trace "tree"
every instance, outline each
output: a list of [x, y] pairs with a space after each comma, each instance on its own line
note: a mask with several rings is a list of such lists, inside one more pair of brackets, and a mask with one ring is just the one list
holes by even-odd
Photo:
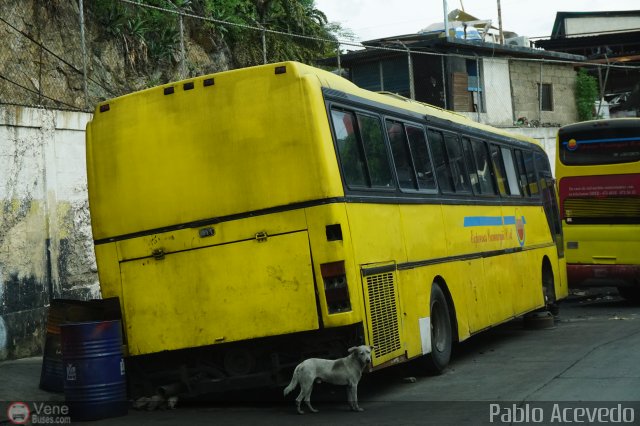
[[578, 115], [578, 119], [581, 121], [591, 120], [595, 118], [594, 108], [594, 104], [598, 97], [598, 89], [595, 77], [588, 74], [586, 70], [580, 69], [577, 76], [576, 85], [576, 102]]

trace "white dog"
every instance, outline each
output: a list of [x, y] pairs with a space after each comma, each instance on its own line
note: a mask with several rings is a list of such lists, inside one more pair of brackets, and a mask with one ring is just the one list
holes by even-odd
[[311, 406], [310, 397], [315, 382], [325, 382], [337, 385], [347, 385], [347, 393], [349, 405], [353, 411], [364, 411], [358, 406], [357, 393], [357, 386], [364, 370], [371, 362], [371, 352], [374, 347], [363, 345], [348, 349], [349, 355], [343, 358], [332, 360], [313, 358], [305, 360], [295, 368], [291, 382], [284, 390], [285, 396], [291, 392], [296, 386], [300, 384], [300, 392], [296, 399], [297, 413], [304, 414], [300, 404], [304, 400], [310, 412], [319, 412]]

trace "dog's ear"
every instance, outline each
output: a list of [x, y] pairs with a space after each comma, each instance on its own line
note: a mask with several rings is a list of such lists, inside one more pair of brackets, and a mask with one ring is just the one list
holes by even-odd
[[357, 350], [357, 347], [351, 347], [348, 349], [348, 353], [350, 353], [350, 354]]
[[369, 349], [373, 351], [378, 349], [378, 346], [374, 346], [372, 345], [368, 347], [371, 348]]

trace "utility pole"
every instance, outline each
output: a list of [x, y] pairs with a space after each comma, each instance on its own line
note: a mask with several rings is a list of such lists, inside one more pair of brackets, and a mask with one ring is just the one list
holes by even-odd
[[501, 7], [501, 3], [500, 0], [497, 0], [498, 19], [499, 27], [499, 41], [501, 45], [504, 45], [503, 27], [502, 24]]
[[[84, 10], [83, 4], [83, 0], [79, 0], [79, 15], [80, 25], [81, 47], [82, 51], [83, 73], [83, 85], [85, 109], [89, 106], [88, 92], [87, 71], [87, 55], [85, 37]], [[39, 86], [39, 91], [41, 94], [41, 86]]]
[[447, 0], [443, 0], [444, 18], [444, 24], [445, 38], [448, 38], [449, 36], [449, 28], [448, 15], [448, 11]]

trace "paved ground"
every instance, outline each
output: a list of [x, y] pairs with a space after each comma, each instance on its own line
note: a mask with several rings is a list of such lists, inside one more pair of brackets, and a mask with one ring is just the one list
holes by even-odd
[[[195, 424], [331, 424], [336, 423], [367, 424], [408, 424], [461, 425], [466, 424], [519, 423], [518, 415], [529, 415], [530, 422], [542, 416], [543, 424], [556, 423], [589, 419], [571, 415], [633, 415], [634, 424], [640, 424], [640, 307], [620, 299], [614, 289], [601, 289], [594, 294], [573, 296], [562, 304], [559, 319], [553, 328], [538, 330], [524, 329], [522, 320], [515, 320], [470, 339], [457, 347], [450, 368], [440, 377], [417, 376], [411, 365], [396, 367], [366, 375], [359, 386], [361, 405], [367, 411], [353, 414], [347, 410], [344, 389], [323, 384], [316, 387], [312, 399], [321, 413], [302, 416], [295, 414], [292, 399], [283, 400], [280, 389], [228, 394], [192, 402], [180, 401], [178, 409], [151, 412], [130, 410], [128, 416], [87, 423], [96, 425]], [[43, 392], [38, 389], [41, 359], [37, 358], [0, 363], [0, 400], [15, 401], [62, 400], [62, 395]], [[0, 424], [5, 417], [3, 409], [0, 413]], [[600, 421], [616, 418], [600, 417]]]

